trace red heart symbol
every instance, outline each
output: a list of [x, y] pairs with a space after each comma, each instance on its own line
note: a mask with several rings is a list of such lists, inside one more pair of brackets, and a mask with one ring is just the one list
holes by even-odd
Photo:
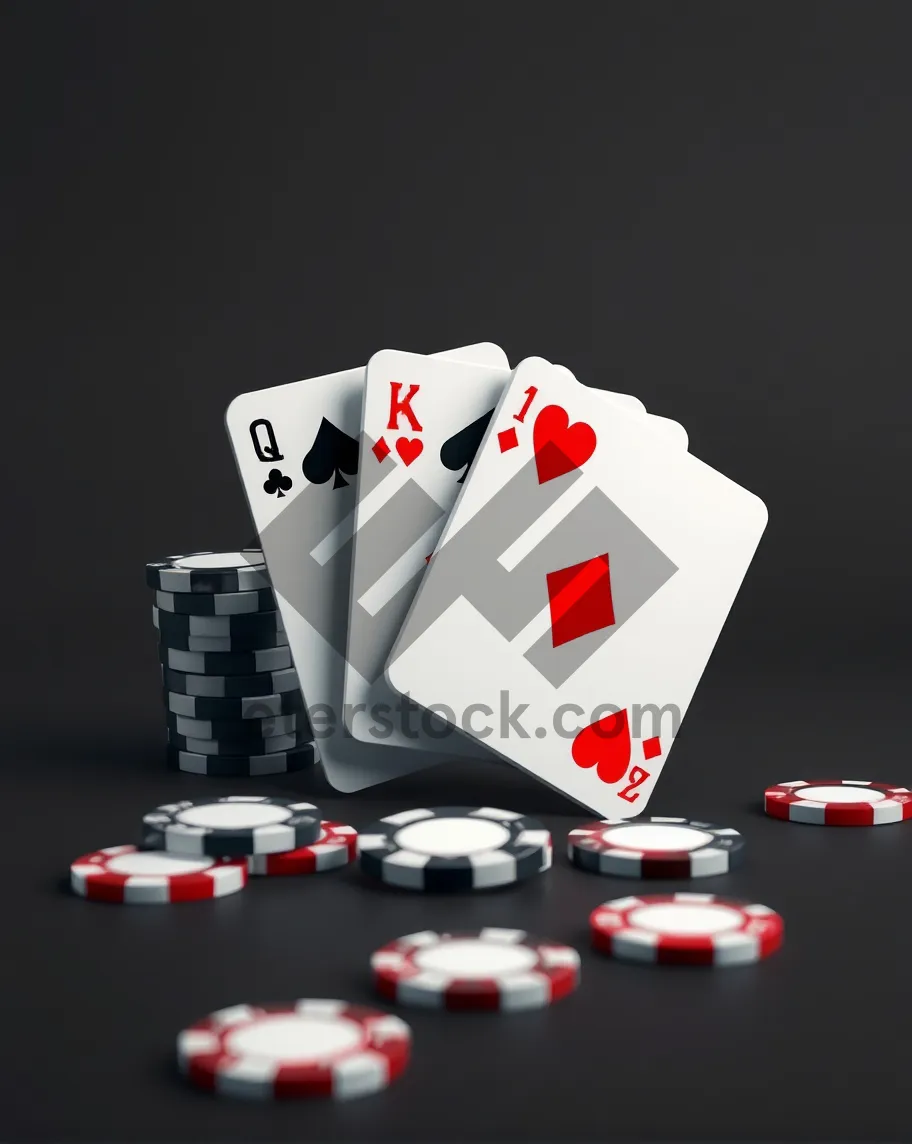
[[596, 444], [596, 435], [591, 426], [584, 422], [576, 422], [570, 426], [567, 411], [557, 405], [549, 405], [542, 409], [536, 419], [533, 432], [533, 443], [539, 483], [543, 483], [580, 467], [593, 454]]
[[397, 453], [405, 465], [408, 466], [420, 455], [423, 450], [423, 441], [419, 438], [415, 438], [411, 439], [403, 437], [396, 440], [395, 447]]
[[607, 784], [618, 783], [624, 776], [631, 758], [631, 744], [627, 713], [626, 709], [611, 714], [581, 730], [575, 737], [572, 748], [572, 758], [577, 765], [586, 769], [596, 765], [598, 779]]

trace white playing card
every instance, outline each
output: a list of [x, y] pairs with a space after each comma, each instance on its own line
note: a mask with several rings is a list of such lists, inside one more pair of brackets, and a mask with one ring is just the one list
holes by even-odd
[[[511, 376], [508, 370], [384, 349], [369, 361], [362, 419], [344, 694], [345, 726], [361, 741], [475, 757], [487, 755], [486, 749], [428, 711], [419, 709], [391, 691], [382, 672], [410, 604], [498, 400]], [[634, 396], [599, 392], [601, 400], [628, 409], [633, 416], [647, 417], [644, 405]], [[655, 417], [671, 447], [686, 447], [686, 433], [675, 423]], [[575, 380], [565, 367], [554, 367], [562, 375]]]
[[607, 406], [600, 396], [533, 357], [518, 367], [498, 406], [390, 657], [386, 676], [392, 688], [437, 711], [492, 750], [607, 818], [642, 814], [766, 524], [767, 510], [759, 499], [681, 449], [672, 447], [646, 420]]
[[[354, 741], [343, 728], [342, 701], [355, 484], [365, 371], [364, 367], [239, 395], [226, 410], [226, 426], [282, 616], [293, 659], [328, 780], [338, 790], [351, 791], [439, 762], [439, 755], [420, 752], [391, 752]], [[499, 347], [486, 343], [449, 352], [469, 361], [507, 368], [506, 356]]]

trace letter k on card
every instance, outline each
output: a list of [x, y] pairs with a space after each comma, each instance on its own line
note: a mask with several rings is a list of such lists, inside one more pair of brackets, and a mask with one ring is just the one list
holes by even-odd
[[[410, 384], [404, 398], [401, 393], [403, 386], [400, 381], [389, 381], [389, 410], [386, 428], [392, 433], [398, 431], [401, 417], [405, 419], [409, 428], [416, 433], [421, 433], [424, 428], [413, 410], [412, 403], [422, 389], [420, 383]], [[407, 467], [421, 455], [424, 445], [421, 437], [398, 436], [393, 439], [393, 448], [400, 461]], [[372, 447], [375, 458], [381, 465], [391, 452], [391, 446], [382, 435]]]
[[444, 705], [457, 715], [479, 703], [497, 711], [505, 691], [511, 706], [526, 704], [522, 734], [508, 727], [482, 738], [485, 746], [605, 817], [629, 817], [643, 812], [765, 527], [768, 512], [757, 497], [670, 442], [649, 420], [612, 404], [551, 364], [532, 357], [518, 366], [501, 398], [388, 661], [386, 675], [391, 685], [423, 706]]

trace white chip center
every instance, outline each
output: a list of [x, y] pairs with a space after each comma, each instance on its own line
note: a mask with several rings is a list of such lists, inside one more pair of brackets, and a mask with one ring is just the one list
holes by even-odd
[[225, 1040], [226, 1050], [233, 1055], [258, 1058], [288, 1064], [314, 1062], [355, 1049], [364, 1041], [361, 1025], [343, 1017], [304, 1017], [288, 1014], [259, 1018], [249, 1025], [228, 1034]]
[[210, 858], [182, 858], [163, 851], [130, 853], [115, 857], [106, 863], [106, 868], [109, 872], [125, 876], [159, 876], [168, 877], [196, 873], [210, 868], [215, 862]]
[[239, 802], [241, 803], [218, 803], [195, 806], [179, 812], [176, 816], [176, 820], [186, 825], [215, 829], [240, 829], [271, 825], [287, 821], [291, 814], [287, 807], [265, 804]]
[[400, 848], [434, 857], [451, 858], [501, 848], [510, 840], [510, 833], [503, 826], [489, 820], [466, 818], [430, 818], [406, 826], [395, 832], [395, 841]]
[[718, 904], [662, 903], [635, 908], [628, 915], [628, 922], [631, 926], [660, 934], [691, 936], [705, 935], [709, 936], [737, 929], [743, 924], [743, 916], [740, 911]]
[[795, 792], [800, 799], [817, 802], [838, 803], [876, 803], [884, 800], [885, 796], [884, 792], [862, 787], [828, 786], [809, 786], [801, 788]]
[[236, 552], [206, 553], [189, 555], [173, 561], [176, 568], [208, 570], [213, 569], [231, 569], [249, 567], [258, 567], [265, 564], [260, 550], [251, 550], [246, 553]]
[[536, 952], [519, 945], [472, 939], [445, 942], [421, 949], [414, 957], [414, 961], [421, 969], [436, 971], [449, 976], [463, 978], [476, 978], [497, 977], [526, 972], [535, 966], [538, 960]]
[[640, 851], [689, 851], [705, 845], [713, 840], [713, 835], [695, 828], [680, 825], [658, 824], [633, 824], [628, 826], [607, 828], [601, 833], [602, 840], [614, 846]]

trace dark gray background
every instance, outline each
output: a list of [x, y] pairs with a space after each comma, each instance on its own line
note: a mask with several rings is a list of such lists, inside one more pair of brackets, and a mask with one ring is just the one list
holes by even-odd
[[[912, 929], [904, 888], [912, 871], [912, 826], [843, 832], [779, 824], [757, 810], [767, 782], [825, 775], [909, 782], [907, 743], [910, 536], [906, 478], [912, 423], [909, 5], [865, 3], [479, 4], [27, 3], [0, 6], [3, 453], [5, 480], [2, 796], [5, 842], [0, 1135], [18, 1141], [288, 1140], [907, 1139], [905, 1001]], [[550, 876], [512, 891], [455, 900], [379, 892], [350, 871], [306, 881], [267, 881], [222, 902], [150, 911], [95, 907], [66, 896], [59, 883], [76, 854], [131, 839], [142, 810], [170, 798], [253, 789], [163, 771], [161, 711], [143, 562], [176, 551], [237, 546], [252, 534], [220, 418], [236, 392], [359, 364], [384, 345], [428, 352], [481, 338], [500, 341], [514, 361], [538, 353], [687, 425], [692, 451], [766, 499], [772, 521], [649, 809], [724, 821], [746, 832], [751, 858], [741, 872], [696, 887], [765, 901], [786, 916], [786, 948], [766, 964], [731, 972], [656, 971], [610, 963], [587, 950], [586, 917], [593, 906], [640, 884], [578, 875], [561, 860]], [[376, 944], [421, 927], [514, 924], [581, 946], [584, 988], [549, 1012], [510, 1018], [408, 1014], [417, 1039], [410, 1073], [385, 1094], [348, 1105], [237, 1106], [188, 1091], [169, 1071], [174, 1034], [221, 1004], [309, 995], [370, 999], [364, 962]], [[588, 815], [504, 766], [448, 766], [346, 799], [331, 795], [316, 775], [257, 785], [266, 794], [302, 790], [355, 826], [407, 805], [483, 801], [543, 815], [559, 836]]]

